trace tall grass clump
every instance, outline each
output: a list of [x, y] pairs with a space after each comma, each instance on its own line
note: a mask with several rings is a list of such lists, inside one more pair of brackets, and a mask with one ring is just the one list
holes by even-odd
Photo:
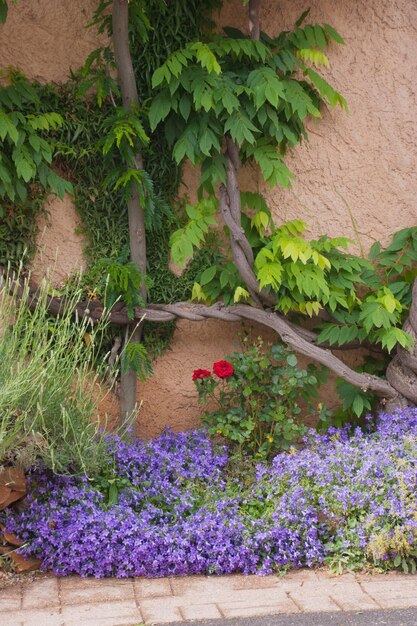
[[87, 318], [79, 319], [76, 313], [76, 305], [82, 292], [74, 289], [57, 317], [52, 317], [47, 309], [52, 285], [44, 279], [35, 294], [30, 291], [28, 278], [9, 273], [1, 280], [0, 291], [0, 465], [18, 463], [27, 467], [38, 461], [56, 473], [94, 474], [102, 462], [105, 448], [104, 435], [98, 421], [98, 405], [105, 392], [98, 385], [105, 371], [106, 363], [97, 356], [100, 352], [100, 343], [106, 323], [105, 319], [94, 325]]

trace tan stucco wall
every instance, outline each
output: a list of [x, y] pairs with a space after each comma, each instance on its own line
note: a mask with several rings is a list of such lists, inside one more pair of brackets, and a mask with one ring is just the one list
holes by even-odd
[[62, 200], [54, 196], [50, 196], [46, 205], [47, 215], [40, 218], [39, 225], [39, 234], [37, 240], [37, 248], [32, 265], [32, 277], [36, 281], [47, 274], [54, 284], [61, 286], [65, 283], [69, 276], [83, 268], [85, 264], [83, 257], [83, 238], [79, 231], [81, 223], [73, 202], [69, 195], [65, 195]]
[[[324, 112], [321, 120], [310, 123], [310, 142], [296, 148], [287, 161], [297, 177], [291, 189], [266, 189], [255, 172], [243, 173], [244, 185], [265, 193], [277, 221], [301, 218], [310, 224], [312, 236], [324, 233], [349, 236], [367, 248], [377, 239], [387, 242], [394, 230], [415, 224], [417, 217], [416, 195], [417, 143], [416, 129], [417, 71], [417, 5], [415, 0], [353, 0], [346, 2], [331, 0], [264, 0], [261, 16], [263, 29], [272, 34], [291, 27], [297, 17], [310, 5], [310, 20], [332, 23], [346, 39], [346, 46], [332, 45], [328, 52], [332, 67], [328, 73], [330, 81], [346, 96], [350, 110], [349, 115], [339, 109]], [[96, 0], [20, 0], [16, 8], [12, 6], [7, 24], [0, 28], [0, 55], [2, 67], [11, 64], [24, 70], [28, 76], [44, 80], [64, 80], [68, 73], [68, 66], [77, 67], [96, 44], [93, 32], [84, 29]], [[194, 367], [206, 367], [233, 351], [238, 331], [236, 324], [194, 323], [178, 322], [171, 349], [156, 362], [154, 376], [140, 387], [138, 400], [143, 400], [139, 432], [145, 435], [155, 435], [166, 423], [180, 429], [196, 425], [199, 412], [191, 376]], [[62, 203], [56, 200], [50, 205], [51, 227], [43, 233], [44, 253], [34, 262], [37, 272], [44, 271], [39, 259], [54, 259], [58, 245], [58, 279], [62, 280], [69, 268], [82, 263], [82, 241], [74, 232], [77, 220], [66, 200]], [[245, 28], [246, 22], [241, 0], [227, 0], [217, 22]], [[195, 188], [196, 174], [187, 168], [186, 179], [189, 195]], [[111, 412], [116, 411], [116, 402], [109, 404]]]
[[98, 38], [95, 29], [84, 27], [89, 23], [98, 4], [97, 0], [18, 0], [16, 5], [9, 2], [9, 11], [6, 23], [0, 27], [0, 56], [2, 69], [9, 66], [15, 67], [23, 71], [27, 77], [42, 82], [53, 81], [62, 82], [68, 77], [70, 68], [76, 70], [84, 63], [89, 53], [98, 46]]
[[[12, 67], [20, 70], [30, 79], [42, 82], [63, 82], [69, 78], [70, 69], [75, 70], [82, 66], [90, 52], [101, 44], [104, 39], [98, 36], [95, 28], [85, 28], [92, 19], [94, 11], [98, 5], [96, 0], [20, 0], [16, 5], [9, 2], [9, 10], [6, 23], [0, 26], [0, 69]], [[52, 196], [47, 200], [48, 219], [42, 217], [39, 226], [38, 250], [33, 265], [33, 275], [36, 280], [49, 271], [57, 284], [63, 283], [72, 272], [83, 267], [82, 248], [82, 239], [77, 230], [81, 224], [71, 199], [68, 195], [62, 200]]]

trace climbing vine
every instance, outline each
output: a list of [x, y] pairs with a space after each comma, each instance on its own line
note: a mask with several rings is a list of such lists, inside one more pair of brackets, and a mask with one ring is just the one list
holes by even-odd
[[17, 262], [25, 255], [29, 258], [33, 254], [37, 228], [37, 220], [47, 196], [52, 193], [62, 198], [66, 192], [72, 192], [72, 184], [60, 175], [53, 163], [56, 152], [56, 136], [64, 124], [64, 117], [40, 98], [41, 90], [39, 85], [29, 83], [21, 73], [15, 70], [9, 70], [2, 73], [7, 84], [0, 89], [0, 215], [1, 219], [0, 234], [0, 263]]
[[[259, 1], [249, 0], [249, 36], [235, 29], [225, 29], [224, 35], [184, 36], [171, 47], [162, 45], [159, 68], [142, 54], [149, 42], [149, 54], [153, 54], [152, 9], [171, 26], [171, 14], [164, 13], [165, 4], [154, 0], [153, 9], [138, 2], [130, 3], [131, 14], [121, 39], [114, 19], [123, 5], [125, 19], [127, 4], [118, 0], [113, 2], [113, 23], [106, 14], [111, 0], [100, 1], [94, 21], [97, 27], [113, 35], [113, 43], [123, 43], [124, 54], [105, 48], [92, 52], [81, 72], [73, 77], [71, 84], [50, 92], [57, 99], [70, 98], [74, 108], [67, 107], [65, 121], [49, 117], [55, 165], [66, 180], [77, 184], [76, 200], [89, 235], [90, 256], [97, 241], [88, 225], [94, 222], [110, 251], [103, 255], [114, 293], [119, 288], [125, 304], [124, 313], [115, 312], [115, 318], [128, 325], [144, 311], [155, 321], [169, 321], [177, 316], [197, 320], [213, 317], [226, 320], [249, 319], [275, 329], [290, 347], [332, 369], [347, 384], [356, 388], [351, 404], [358, 415], [367, 405], [361, 394], [371, 392], [394, 403], [417, 402], [415, 390], [417, 318], [417, 282], [411, 299], [410, 287], [416, 276], [416, 229], [401, 230], [386, 251], [374, 246], [368, 261], [343, 252], [348, 242], [345, 238], [309, 240], [304, 236], [305, 224], [296, 221], [276, 227], [264, 199], [259, 194], [239, 192], [238, 173], [242, 164], [257, 166], [269, 186], [288, 186], [293, 176], [285, 163], [286, 152], [307, 136], [306, 121], [309, 116], [319, 117], [322, 104], [347, 108], [344, 98], [323, 78], [320, 68], [330, 63], [324, 51], [329, 42], [343, 44], [343, 38], [328, 24], [306, 24], [306, 11], [291, 30], [270, 38], [259, 27]], [[152, 294], [152, 273], [149, 266], [134, 260], [130, 208], [135, 193], [147, 226], [147, 240], [155, 242], [162, 225], [172, 227], [170, 243], [173, 260], [183, 266], [192, 258], [198, 261], [219, 210], [231, 245], [226, 253], [212, 252], [212, 261], [202, 268], [193, 287], [193, 298], [201, 303], [188, 310], [181, 301], [172, 305], [146, 304]], [[387, 381], [377, 372], [354, 372], [328, 350], [329, 346], [363, 345], [379, 343], [384, 353], [396, 351], [386, 370]], [[186, 158], [202, 168], [198, 204], [185, 203], [183, 219], [171, 208], [179, 168]], [[327, 317], [316, 335], [298, 324], [303, 316], [315, 317], [324, 310]], [[16, 162], [12, 154], [17, 176], [27, 182], [36, 175]], [[136, 82], [130, 74], [130, 96], [123, 81], [132, 61], [137, 73]], [[82, 167], [95, 179], [83, 185]], [[130, 276], [129, 256], [141, 274]], [[110, 71], [118, 66], [120, 90]], [[132, 362], [144, 355], [132, 349]], [[170, 185], [160, 184], [169, 171]], [[53, 187], [48, 175], [39, 181]], [[92, 115], [94, 124], [84, 123], [86, 115]], [[142, 301], [134, 298], [140, 284]], [[144, 236], [141, 257], [146, 260]], [[95, 98], [88, 92], [95, 85]], [[183, 6], [179, 1], [173, 14]], [[77, 193], [85, 199], [78, 203]]]
[[[166, 135], [178, 164], [187, 159], [201, 168], [198, 204], [187, 207], [188, 223], [171, 236], [172, 254], [177, 263], [184, 264], [203, 243], [219, 211], [230, 238], [230, 248], [217, 263], [203, 271], [193, 289], [194, 299], [212, 306], [222, 296], [226, 305], [233, 301], [244, 318], [260, 321], [273, 328], [293, 347], [337, 371], [343, 370], [333, 357], [320, 349], [318, 345], [379, 344], [386, 352], [397, 351], [386, 372], [390, 387], [383, 387], [373, 374], [356, 376], [346, 371], [343, 377], [346, 384], [390, 398], [400, 397], [399, 402], [416, 402], [415, 384], [416, 368], [415, 356], [408, 353], [414, 349], [417, 330], [413, 312], [407, 318], [411, 286], [416, 277], [416, 228], [401, 230], [384, 252], [377, 243], [370, 253], [370, 261], [342, 252], [349, 242], [345, 238], [308, 240], [303, 235], [306, 225], [298, 220], [276, 227], [265, 201], [257, 194], [240, 194], [238, 175], [241, 165], [255, 165], [270, 186], [289, 186], [293, 176], [285, 162], [286, 152], [308, 135], [305, 122], [308, 117], [319, 117], [322, 104], [347, 108], [346, 100], [314, 68], [330, 65], [324, 50], [330, 41], [343, 44], [343, 38], [328, 24], [305, 24], [308, 10], [297, 21], [293, 30], [270, 37], [259, 29], [259, 1], [249, 0], [249, 36], [235, 29], [225, 29], [224, 35], [215, 36], [208, 42], [192, 42], [171, 56], [153, 75], [153, 85], [158, 92], [148, 112], [152, 129], [164, 120]], [[303, 330], [283, 321], [282, 314], [315, 317], [324, 309], [328, 320], [310, 340], [316, 347], [307, 348]], [[367, 407], [360, 393], [351, 394], [353, 410], [359, 415]], [[238, 303], [243, 300], [251, 305], [243, 308]], [[346, 385], [338, 385], [347, 398]], [[279, 315], [270, 315], [271, 308]]]
[[[127, 209], [124, 198], [129, 191], [120, 184], [116, 189], [111, 176], [119, 166], [118, 158], [111, 149], [103, 159], [103, 146], [96, 138], [105, 137], [109, 143], [112, 131], [117, 131], [117, 121], [111, 90], [117, 90], [117, 84], [108, 76], [108, 65], [113, 62], [104, 49], [92, 52], [81, 70], [72, 74], [71, 80], [63, 85], [30, 83], [21, 77], [22, 92], [31, 95], [24, 103], [15, 101], [13, 106], [26, 107], [29, 116], [42, 104], [42, 111], [55, 111], [53, 135], [45, 128], [41, 129], [44, 137], [48, 137], [53, 155], [54, 172], [61, 173], [51, 182], [62, 185], [58, 190], [50, 187], [47, 191], [71, 191], [81, 221], [89, 267], [83, 279], [86, 294], [95, 291], [98, 297], [104, 295], [104, 281], [96, 281], [102, 259], [114, 260], [123, 265], [129, 261]], [[155, 302], [173, 302], [187, 298], [199, 269], [208, 266], [214, 259], [210, 244], [200, 252], [182, 275], [177, 277], [168, 268], [170, 232], [176, 230], [185, 219], [183, 207], [176, 199], [181, 176], [180, 169], [170, 153], [162, 124], [151, 136], [144, 152], [144, 163], [148, 179], [157, 193], [164, 215], [164, 227], [156, 214], [148, 215], [148, 275], [158, 277], [157, 281], [150, 280], [149, 297]], [[138, 88], [145, 110], [152, 91], [151, 77], [155, 69], [171, 54], [192, 40], [200, 39], [211, 25], [211, 11], [221, 3], [217, 0], [207, 2], [178, 0], [168, 5], [160, 0], [149, 0], [146, 9], [146, 22], [149, 32], [143, 32], [143, 17], [133, 22], [130, 32], [132, 54]], [[26, 186], [29, 197], [25, 201], [1, 203], [0, 263], [18, 265], [25, 249], [28, 261], [34, 253], [37, 233], [37, 219], [44, 206], [45, 189], [29, 180]], [[170, 322], [158, 328], [145, 326], [145, 341], [154, 357], [169, 345], [175, 324]], [[106, 29], [109, 23], [100, 21], [100, 15], [112, 2], [99, 1], [92, 28]], [[9, 87], [0, 89], [0, 101], [7, 98]], [[91, 97], [89, 89], [95, 86], [98, 98]], [[7, 14], [7, 3], [2, 3], [4, 14], [4, 19]], [[109, 341], [118, 331], [113, 328]]]

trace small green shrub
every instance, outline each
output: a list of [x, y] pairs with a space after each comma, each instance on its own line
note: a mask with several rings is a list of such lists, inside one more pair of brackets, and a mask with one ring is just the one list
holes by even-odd
[[36, 294], [30, 293], [28, 280], [8, 275], [3, 279], [0, 290], [0, 465], [15, 462], [28, 466], [39, 459], [56, 473], [74, 473], [93, 474], [99, 466], [104, 448], [104, 437], [97, 420], [97, 408], [103, 394], [97, 384], [106, 366], [105, 361], [97, 362], [96, 356], [100, 351], [100, 342], [106, 322], [100, 322], [93, 327], [87, 318], [79, 319], [74, 314], [79, 295], [75, 290], [57, 317], [51, 319], [48, 309], [50, 286], [46, 280], [42, 282]]
[[242, 352], [236, 352], [230, 357], [230, 361], [219, 361], [213, 365], [213, 374], [207, 370], [194, 370], [193, 379], [197, 387], [200, 403], [206, 405], [209, 401], [216, 404], [217, 409], [205, 411], [201, 418], [209, 433], [223, 436], [229, 442], [236, 445], [242, 452], [262, 458], [266, 458], [278, 450], [287, 449], [299, 441], [307, 430], [301, 418], [301, 404], [305, 407], [304, 416], [325, 412], [323, 405], [314, 406], [313, 400], [317, 397], [317, 388], [325, 379], [325, 370], [309, 364], [306, 369], [300, 369], [297, 365], [297, 357], [281, 344], [272, 345], [265, 350], [261, 339], [251, 346], [245, 338], [246, 349]]

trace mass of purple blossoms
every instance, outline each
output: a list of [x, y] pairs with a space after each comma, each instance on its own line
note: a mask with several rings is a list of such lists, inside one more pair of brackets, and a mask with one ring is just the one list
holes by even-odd
[[[188, 574], [265, 573], [288, 567], [315, 566], [324, 563], [358, 567], [374, 564], [412, 569], [417, 550], [417, 409], [408, 409], [380, 416], [374, 430], [332, 430], [323, 435], [311, 432], [303, 449], [277, 455], [271, 463], [258, 466], [256, 477], [249, 486], [240, 484], [229, 473], [226, 449], [214, 448], [204, 431], [177, 434], [167, 432], [151, 442], [126, 443], [114, 436], [108, 440], [110, 465], [106, 479], [91, 482], [87, 478], [59, 477], [39, 468], [31, 473], [29, 504], [22, 512], [7, 513], [7, 529], [25, 541], [23, 553], [41, 558], [43, 567], [61, 575], [77, 573], [83, 576], [108, 577], [184, 575]], [[118, 500], [110, 503], [107, 489], [110, 484], [118, 484]]]

